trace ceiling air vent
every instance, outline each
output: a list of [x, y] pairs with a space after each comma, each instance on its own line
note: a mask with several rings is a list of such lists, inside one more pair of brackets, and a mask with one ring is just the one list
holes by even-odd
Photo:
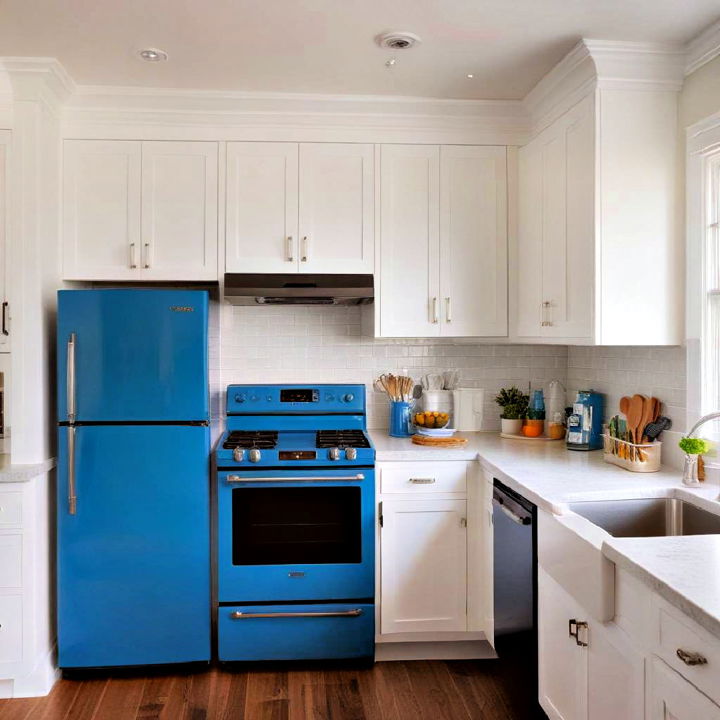
[[421, 42], [421, 38], [413, 33], [403, 31], [390, 31], [377, 36], [376, 41], [380, 47], [395, 50], [400, 50], [409, 49]]

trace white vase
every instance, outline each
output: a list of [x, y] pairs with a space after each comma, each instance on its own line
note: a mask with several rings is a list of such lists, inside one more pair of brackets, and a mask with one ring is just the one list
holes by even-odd
[[517, 435], [521, 434], [521, 430], [523, 422], [523, 419], [509, 419], [501, 418], [501, 432], [504, 434], [510, 434]]

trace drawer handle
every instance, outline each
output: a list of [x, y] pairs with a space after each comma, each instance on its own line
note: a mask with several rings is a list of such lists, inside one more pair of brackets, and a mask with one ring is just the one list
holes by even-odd
[[700, 654], [695, 652], [687, 651], [679, 647], [676, 652], [679, 659], [683, 661], [686, 665], [691, 666], [705, 665], [708, 664], [708, 660]]
[[434, 484], [437, 478], [429, 477], [427, 478], [409, 478], [409, 482], [413, 484]]
[[279, 612], [263, 613], [251, 612], [247, 613], [236, 611], [230, 614], [230, 619], [253, 619], [262, 618], [266, 619], [281, 618], [314, 618], [337, 617], [356, 617], [363, 614], [363, 610], [359, 608], [346, 611], [314, 612]]

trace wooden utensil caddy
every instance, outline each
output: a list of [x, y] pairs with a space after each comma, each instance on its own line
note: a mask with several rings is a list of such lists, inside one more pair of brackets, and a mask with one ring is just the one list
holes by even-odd
[[651, 443], [641, 443], [637, 444], [625, 441], [606, 434], [603, 437], [603, 456], [605, 461], [623, 468], [632, 472], [655, 472], [660, 469], [661, 459], [661, 450], [662, 442], [658, 441]]

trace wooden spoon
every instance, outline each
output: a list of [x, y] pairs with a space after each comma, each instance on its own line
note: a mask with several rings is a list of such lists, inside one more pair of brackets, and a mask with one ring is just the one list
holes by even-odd
[[624, 395], [620, 400], [619, 406], [621, 413], [627, 416], [631, 401], [630, 397]]
[[643, 411], [639, 429], [639, 433], [641, 442], [648, 442], [644, 437], [645, 427], [651, 422], [654, 411], [654, 398], [644, 398], [643, 399]]
[[627, 417], [627, 427], [634, 444], [637, 444], [637, 434], [643, 415], [645, 398], [641, 394], [636, 394], [632, 396], [626, 415]]

